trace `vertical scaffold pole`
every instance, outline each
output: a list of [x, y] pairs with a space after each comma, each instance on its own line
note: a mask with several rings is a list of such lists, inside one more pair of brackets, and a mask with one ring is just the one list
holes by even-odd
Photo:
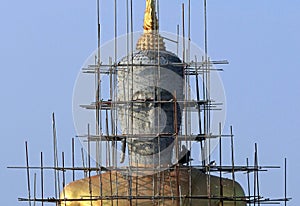
[[29, 161], [28, 148], [28, 144], [26, 140], [25, 144], [25, 148], [26, 160], [26, 164], [27, 178], [27, 182], [28, 196], [29, 202], [28, 200], [29, 206], [31, 206], [31, 196], [30, 181], [30, 176]]

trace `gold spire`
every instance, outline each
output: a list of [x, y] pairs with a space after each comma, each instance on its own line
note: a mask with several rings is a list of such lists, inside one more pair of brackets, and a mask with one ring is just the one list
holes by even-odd
[[155, 7], [155, 0], [146, 0], [146, 6], [144, 18], [144, 32], [152, 31], [155, 30], [155, 31], [158, 30], [158, 21], [156, 16]]
[[144, 18], [144, 24], [143, 29], [144, 27], [144, 33], [139, 39], [137, 43], [137, 49], [140, 50], [158, 50], [156, 49], [162, 50], [166, 50], [165, 44], [162, 37], [158, 34], [158, 20], [156, 16], [155, 5], [155, 0], [146, 0], [146, 6]]

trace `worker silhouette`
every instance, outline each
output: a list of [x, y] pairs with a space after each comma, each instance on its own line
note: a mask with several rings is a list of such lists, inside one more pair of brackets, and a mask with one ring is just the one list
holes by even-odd
[[190, 150], [189, 150], [184, 146], [186, 145], [182, 145], [182, 149], [179, 154], [179, 157], [181, 157], [178, 162], [178, 163], [184, 165], [182, 164], [187, 164], [189, 162], [193, 160], [192, 158], [191, 160], [191, 154]]

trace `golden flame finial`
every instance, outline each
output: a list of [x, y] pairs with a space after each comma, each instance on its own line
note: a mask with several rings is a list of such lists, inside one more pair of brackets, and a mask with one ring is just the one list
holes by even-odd
[[144, 27], [144, 32], [142, 36], [139, 39], [137, 43], [137, 50], [158, 50], [156, 49], [162, 50], [166, 50], [165, 44], [162, 37], [158, 34], [158, 20], [156, 16], [155, 5], [155, 0], [146, 0], [146, 6], [144, 18], [144, 24], [143, 29]]
[[154, 31], [158, 30], [158, 21], [156, 16], [155, 7], [155, 0], [146, 0], [146, 8], [144, 18], [144, 32]]

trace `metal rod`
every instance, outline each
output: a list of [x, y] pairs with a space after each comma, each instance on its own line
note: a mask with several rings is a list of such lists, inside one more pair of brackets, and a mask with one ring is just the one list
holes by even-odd
[[[254, 184], [253, 191], [254, 189], [253, 194], [254, 202], [254, 206], [256, 205], [256, 176], [257, 174], [255, 170], [253, 176], [255, 177], [253, 178]], [[256, 161], [256, 151], [255, 149], [254, 158], [254, 168], [256, 169], [257, 168]], [[256, 146], [256, 143], [255, 144]]]
[[236, 206], [236, 196], [235, 181], [235, 170], [234, 166], [235, 168], [234, 155], [234, 148], [233, 133], [233, 128], [234, 127], [230, 126], [231, 143], [231, 155], [232, 167], [232, 171], [233, 187], [233, 195], [235, 200], [234, 201], [234, 206]]
[[[138, 187], [139, 183], [138, 185], [139, 180], [138, 182], [139, 176], [139, 169], [140, 168], [136, 167], [136, 186], [135, 184], [136, 188], [136, 193], [135, 198], [136, 196], [135, 200], [136, 204], [134, 205], [138, 205], [138, 201], [137, 196], [139, 196], [138, 189]], [[138, 165], [138, 158], [136, 158], [136, 165]]]
[[[25, 141], [25, 147], [26, 159], [27, 175], [27, 183], [28, 195], [28, 199], [32, 199], [31, 198], [30, 183], [30, 175], [29, 162], [28, 147], [27, 141]], [[31, 202], [30, 200], [28, 201], [29, 205], [30, 206], [31, 206]]]
[[87, 175], [85, 164], [85, 161], [84, 152], [83, 148], [81, 148], [81, 153], [82, 161], [84, 176], [86, 179]]
[[[207, 106], [205, 103], [204, 108], [204, 132], [205, 134], [209, 134], [210, 132], [210, 110], [209, 106], [210, 94], [210, 80], [208, 59], [207, 32], [207, 0], [204, 0], [204, 42], [205, 52], [204, 56], [205, 68], [205, 74], [203, 79], [205, 83], [203, 89], [205, 94], [204, 95], [206, 102], [207, 100]], [[204, 150], [205, 154], [207, 154], [207, 144], [205, 139]], [[205, 158], [204, 161], [204, 165], [206, 165], [205, 162]]]
[[[106, 166], [108, 162], [108, 166], [115, 165], [115, 154], [114, 150], [115, 146], [115, 139], [113, 139], [111, 143], [112, 143], [112, 162], [110, 158], [111, 156], [111, 152], [107, 144], [111, 144], [108, 141], [106, 145], [108, 147], [107, 149]], [[113, 95], [113, 75], [114, 71], [112, 70], [116, 67], [110, 67], [109, 81], [110, 95], [110, 99], [113, 100], [114, 100]], [[112, 135], [115, 135], [115, 131], [113, 119], [114, 119], [113, 114], [113, 109], [114, 105], [112, 103], [111, 106], [110, 116], [111, 124], [110, 122], [111, 130]], [[106, 128], [107, 137], [109, 137], [109, 124], [108, 111], [106, 110], [105, 126]], [[109, 63], [113, 62], [112, 61], [112, 59], [110, 56], [109, 58]]]
[[179, 24], [177, 24], [177, 40], [176, 53], [178, 57], [179, 53], [179, 31], [180, 33], [179, 29], [180, 31]]
[[179, 155], [178, 140], [178, 127], [177, 122], [178, 124], [177, 117], [177, 94], [175, 89], [173, 96], [174, 98], [173, 115], [174, 117], [174, 124], [175, 140], [175, 149], [176, 159], [176, 163], [178, 163], [179, 159]]
[[[102, 172], [100, 168], [100, 174], [98, 175], [99, 177], [100, 193], [101, 198], [103, 196], [103, 192], [102, 189], [103, 191], [102, 178]], [[103, 202], [102, 198], [100, 203], [102, 204], [100, 205], [104, 205], [103, 204], [102, 200]]]
[[285, 198], [284, 202], [285, 206], [287, 205], [287, 158], [285, 158], [284, 161], [284, 198], [285, 196], [284, 200]]
[[[127, 63], [117, 62], [119, 63], [114, 63], [108, 64], [110, 63], [105, 64], [101, 63], [100, 67], [101, 69], [100, 71], [106, 74], [107, 74], [109, 68], [112, 67], [122, 67], [127, 66]], [[210, 66], [215, 65], [224, 65], [230, 63], [226, 60], [210, 60], [207, 62]], [[91, 73], [99, 66], [96, 64], [92, 64], [82, 69], [83, 73]], [[179, 62], [167, 62], [159, 65], [164, 66], [175, 66], [180, 67], [185, 66], [185, 63]], [[129, 63], [129, 66], [156, 66], [159, 64], [157, 63], [144, 63], [138, 62], [140, 63]], [[201, 62], [197, 62], [197, 64], [201, 66], [205, 66], [206, 61], [205, 63], [204, 57]], [[193, 69], [195, 64], [195, 62], [189, 62], [189, 69]], [[221, 69], [211, 69], [211, 71], [224, 71]], [[127, 68], [121, 68], [122, 71]], [[161, 38], [167, 39], [169, 39], [165, 37], [163, 37]]]
[[[116, 193], [115, 193], [118, 198], [119, 195], [118, 192], [118, 174], [119, 173], [115, 172], [115, 188], [116, 192], [115, 190]], [[116, 205], [118, 206], [119, 202], [119, 199], [117, 198]], [[115, 166], [114, 168], [116, 168]]]
[[[54, 163], [54, 167], [57, 167], [58, 165], [57, 143], [56, 130], [55, 119], [55, 115], [56, 114], [52, 113], [52, 123], [53, 139], [53, 155], [54, 155], [53, 159]], [[59, 180], [59, 176], [57, 172], [57, 171], [54, 170], [54, 178], [55, 194], [55, 198], [59, 197], [58, 196], [58, 192], [59, 194], [58, 190], [60, 182]]]
[[[173, 98], [174, 96], [174, 120], [175, 138], [175, 148], [176, 160], [175, 171], [176, 189], [176, 195], [179, 195], [179, 168], [178, 170], [179, 165], [178, 160], [179, 162], [179, 156], [178, 139], [178, 133], [177, 116], [177, 94], [175, 89], [174, 93]], [[176, 204], [178, 206], [180, 205], [180, 201], [181, 200], [177, 199]]]
[[127, 64], [129, 64], [129, 60], [128, 57], [130, 49], [129, 40], [130, 25], [129, 18], [129, 0], [126, 0], [126, 47], [127, 51], [126, 49], [127, 53], [126, 51], [127, 60]]
[[[281, 167], [277, 166], [262, 166], [256, 167], [252, 166], [247, 168], [245, 164], [240, 166], [235, 166], [234, 168], [235, 172], [245, 172], [250, 171], [248, 172], [263, 171], [268, 171], [268, 169], [278, 169]], [[211, 169], [212, 172], [218, 172], [221, 170], [224, 172], [232, 172], [232, 166], [222, 166], [222, 168], [218, 167], [220, 166], [216, 166], [212, 168]], [[101, 170], [104, 171], [108, 171], [113, 169], [117, 171], [129, 172], [128, 171], [129, 168], [135, 168], [137, 167], [122, 168], [102, 167]], [[68, 170], [85, 171], [89, 168], [86, 167], [74, 167], [76, 168], [69, 167], [65, 167], [64, 170]], [[44, 170], [54, 170], [61, 171], [64, 169], [61, 167], [47, 167], [43, 166]], [[193, 167], [202, 171], [205, 171], [205, 167], [202, 167], [202, 165], [193, 165]], [[153, 169], [149, 167], [148, 169], [147, 167], [141, 168], [140, 166], [139, 171], [153, 171]], [[27, 167], [18, 166], [16, 167], [7, 167], [10, 169], [26, 169]], [[90, 170], [93, 171], [98, 171], [101, 169], [99, 168], [91, 167]], [[34, 167], [30, 166], [29, 169], [41, 169], [40, 166]]]
[[161, 179], [160, 184], [161, 182], [159, 189], [159, 194], [163, 196], [161, 200], [162, 205], [165, 205], [165, 199], [163, 198], [165, 195], [165, 187], [164, 189], [165, 183], [165, 171], [161, 171], [163, 172], [159, 174], [159, 178]]
[[[190, 167], [188, 168], [189, 176], [189, 196], [192, 196], [192, 167]], [[190, 197], [189, 200], [189, 205], [192, 206], [192, 201]], [[191, 152], [191, 148], [190, 146], [190, 150]]]
[[[157, 75], [155, 88], [156, 87], [157, 88], [156, 91], [157, 92], [156, 96], [159, 102], [160, 100], [161, 102], [161, 90], [158, 86], [161, 80], [161, 71], [160, 62], [161, 64], [160, 57], [160, 49], [159, 38], [157, 38], [157, 60], [158, 64], [157, 69], [155, 73]], [[161, 147], [160, 142], [161, 140], [159, 135], [158, 140], [158, 166], [160, 171], [161, 163]], [[156, 0], [155, 3], [156, 8], [157, 12], [157, 25], [161, 25], [159, 23], [160, 15], [159, 4], [159, 0]], [[160, 124], [161, 120], [160, 119], [161, 108], [161, 104], [158, 104], [157, 113], [157, 125], [161, 125]], [[158, 184], [159, 186], [161, 184], [161, 180], [159, 177], [157, 185]], [[159, 35], [159, 26], [157, 26], [157, 35]], [[159, 132], [160, 131], [159, 126], [157, 128], [157, 132]], [[155, 15], [152, 16], [155, 18]], [[161, 191], [159, 190], [158, 190], [159, 192]]]
[[[180, 196], [180, 189], [179, 174], [180, 176], [179, 169], [179, 165], [178, 164], [175, 166], [176, 170], [175, 172], [176, 176], [176, 185], [177, 193], [176, 191], [177, 194], [175, 195]], [[176, 200], [177, 206], [180, 206], [180, 198], [177, 198], [177, 202]]]
[[33, 205], [35, 206], [36, 204], [36, 173], [34, 173], [34, 200]]
[[191, 53], [191, 0], [188, 0], [188, 62], [190, 62], [191, 56], [190, 57]]
[[[97, 29], [98, 45], [97, 64], [96, 73], [96, 77], [95, 75], [96, 81], [96, 126], [96, 134], [98, 135], [103, 133], [99, 131], [103, 130], [102, 129], [101, 126], [102, 124], [101, 119], [101, 103], [100, 105], [98, 104], [100, 99], [101, 99], [101, 76], [100, 72], [101, 58], [101, 34], [100, 15], [100, 0], [97, 0], [97, 23], [98, 31]], [[100, 148], [99, 142], [96, 142], [96, 166], [97, 168], [99, 166], [99, 162], [101, 162], [101, 152], [99, 152], [99, 146]]]
[[[196, 81], [196, 93], [198, 105], [197, 103], [198, 120], [199, 134], [202, 134], [201, 118], [200, 103], [199, 105], [200, 99], [199, 83], [198, 75], [197, 66], [196, 67], [196, 77], [195, 75]], [[197, 63], [197, 58], [195, 55], [195, 60]], [[202, 147], [202, 140], [201, 142], [201, 149]]]
[[[251, 197], [250, 180], [250, 174], [249, 173], [251, 172], [247, 171], [247, 180], [248, 194], [248, 199], [250, 203], [248, 204], [251, 205], [250, 199]], [[247, 170], [249, 167], [249, 160], [250, 159], [246, 158], [246, 162]]]
[[[207, 38], [208, 40], [207, 36], [208, 38], [207, 29], [207, 0], [204, 0], [204, 41], [205, 55], [207, 58], [208, 49], [208, 47], [207, 42], [208, 44]], [[205, 59], [207, 60], [206, 57]]]
[[182, 49], [182, 59], [183, 63], [185, 63], [185, 59], [186, 61], [185, 56], [185, 20], [184, 15], [185, 17], [184, 8], [184, 3], [182, 3], [182, 40], [183, 38], [182, 42], [182, 46], [183, 44]]
[[[63, 195], [65, 201], [66, 199], [65, 184], [66, 183], [65, 174], [65, 170], [64, 169], [65, 165], [65, 161], [64, 152], [62, 152], [62, 169], [63, 167], [62, 171], [63, 177], [62, 183], [63, 187]], [[66, 202], [65, 203], [66, 205]]]
[[[110, 145], [107, 145], [106, 151], [107, 150], [106, 154], [107, 156], [106, 161], [106, 165], [110, 167], [111, 165], [111, 158], [110, 158], [111, 156]], [[106, 128], [107, 138], [109, 138], [109, 130], [108, 117], [108, 113], [106, 110], [106, 122], [105, 120], [106, 124]], [[107, 144], [111, 144], [108, 142], [107, 140]], [[114, 153], [113, 156], [114, 158]]]
[[[196, 74], [195, 79], [196, 77], [196, 87], [197, 103], [198, 101], [197, 105], [198, 121], [199, 133], [201, 136], [202, 132], [201, 115], [200, 104], [199, 105], [200, 100], [200, 98], [199, 83], [198, 74], [197, 63], [195, 66]], [[203, 141], [201, 140], [200, 142], [201, 154], [203, 154]], [[204, 165], [205, 164], [203, 155], [201, 155], [202, 165]], [[195, 56], [195, 62], [197, 62], [197, 56]]]
[[[118, 43], [117, 39], [118, 31], [117, 12], [117, 0], [115, 0], [114, 6], [115, 8], [115, 12], [114, 10], [115, 16], [115, 48], [114, 55], [115, 53], [114, 62], [117, 63], [118, 53]], [[115, 112], [115, 110], [110, 111], [114, 113], [112, 117], [113, 117], [112, 120], [113, 134], [116, 135], [118, 130], [118, 124], [115, 122], [118, 122], [117, 116], [117, 112]], [[114, 161], [114, 165], [116, 168], [118, 163], [117, 159], [117, 155], [118, 141], [114, 141], [115, 147], [113, 151], [115, 157], [113, 161]], [[113, 87], [115, 87], [117, 83], [117, 67], [114, 67], [114, 74], [113, 83]], [[114, 94], [114, 99], [117, 99], [117, 89]], [[116, 192], [118, 195], [118, 187], [116, 187]], [[118, 202], [117, 200], [117, 204], [118, 206]], [[116, 178], [117, 180], [117, 175]]]
[[[210, 198], [206, 195], [196, 195], [190, 196], [186, 195], [164, 196], [154, 196], [154, 198], [151, 194], [150, 196], [145, 195], [141, 195], [135, 198], [142, 200], [155, 200], [159, 201], [162, 197], [169, 200], [176, 199], [180, 200], [181, 198], [190, 199], [206, 200]], [[92, 201], [103, 200], [115, 200], [116, 196], [114, 195], [108, 195], [106, 196], [93, 196]], [[78, 198], [66, 199], [65, 202], [71, 202], [78, 201], [82, 202], [91, 201], [89, 198], [85, 198], [88, 196], [82, 196], [82, 198]], [[284, 202], [284, 199], [267, 199], [263, 201], [265, 202], [263, 203], [269, 202], [267, 203], [279, 204], [279, 202]], [[54, 202], [58, 202], [62, 200], [58, 200], [51, 198], [47, 198], [43, 200], [41, 199], [36, 199], [36, 201], [41, 201], [53, 203]], [[126, 195], [122, 195], [117, 198], [120, 200], [128, 200], [134, 196]], [[231, 202], [235, 201], [233, 197], [228, 197], [227, 196], [226, 201]], [[213, 200], [220, 200], [220, 197], [209, 197]], [[19, 201], [30, 201], [26, 198], [19, 198]], [[245, 203], [244, 202], [246, 201], [243, 199], [240, 199], [236, 200], [236, 201]], [[29, 200], [33, 201], [33, 198]], [[244, 198], [246, 197], [242, 197], [240, 198]], [[130, 177], [127, 178], [130, 179]]]
[[118, 24], [117, 19], [117, 0], [114, 0], [114, 61], [116, 64], [117, 60], [118, 43], [117, 38], [117, 22]]
[[100, 48], [101, 44], [101, 32], [100, 17], [100, 3], [99, 1], [101, 0], [97, 0], [97, 51], [98, 67], [101, 63], [101, 52]]
[[[75, 145], [74, 138], [72, 138], [72, 166], [74, 169], [75, 165]], [[72, 171], [72, 180], [75, 181], [75, 171]]]
[[[130, 30], [129, 13], [130, 13], [129, 6], [129, 0], [126, 0], [126, 40], [126, 66], [128, 73], [129, 71], [129, 63], [130, 45], [130, 36], [129, 34]], [[122, 92], [123, 92], [124, 99], [129, 100], [129, 98], [125, 95], [128, 95], [129, 95], [129, 92], [127, 90], [127, 94], [125, 89], [126, 87], [129, 88], [129, 84], [128, 77], [127, 79], [127, 83], [124, 80], [123, 82], [123, 88], [124, 88]], [[123, 155], [120, 161], [123, 163], [125, 159], [126, 153], [126, 145], [127, 141], [126, 137], [125, 137], [122, 143], [123, 145], [122, 152], [123, 152], [122, 156]], [[127, 117], [125, 121], [126, 121], [126, 132], [128, 135], [129, 131], [129, 119], [128, 110], [125, 110], [125, 114]], [[124, 69], [122, 73], [124, 79], [125, 79], [126, 75], [126, 73]], [[129, 164], [130, 166], [130, 159], [132, 158], [128, 158]], [[127, 73], [127, 77], [130, 76]], [[129, 154], [129, 150], [128, 148], [128, 152]], [[128, 84], [126, 86], [125, 85], [125, 84]], [[131, 63], [133, 63], [132, 61]]]
[[[44, 199], [44, 179], [43, 164], [43, 154], [41, 151], [40, 158], [40, 166], [41, 166], [40, 170], [41, 174], [40, 173], [41, 179], [41, 198]], [[42, 206], [44, 206], [44, 202], [42, 202]]]
[[[92, 200], [92, 191], [91, 176], [91, 152], [90, 137], [89, 139], [90, 133], [90, 126], [89, 123], [87, 128], [88, 130], [88, 170], [89, 186], [89, 191], [90, 197]], [[93, 204], [91, 199], [90, 204], [92, 206]]]
[[[204, 130], [203, 134], [206, 135], [208, 134], [206, 128], [207, 120], [206, 115], [207, 117], [207, 104], [205, 104], [207, 103], [203, 104], [203, 132]], [[206, 90], [205, 83], [206, 75], [205, 77], [205, 72], [203, 69], [202, 74], [202, 86], [203, 100], [206, 101], [207, 101], [206, 96]], [[204, 149], [205, 143], [203, 146], [203, 141], [207, 141], [204, 139], [203, 140], [202, 139], [200, 143], [201, 149], [201, 155], [202, 165], [204, 168], [206, 164], [205, 161], [205, 147]], [[203, 60], [203, 57], [202, 58]]]
[[[220, 121], [219, 126], [219, 164], [220, 168], [222, 168], [222, 126]], [[222, 170], [220, 170], [219, 174], [220, 182], [220, 197], [223, 198], [223, 183], [222, 174]], [[219, 206], [223, 206], [224, 205], [223, 200], [222, 198], [220, 202], [222, 204]]]
[[63, 189], [65, 187], [66, 183], [65, 168], [65, 154], [63, 151], [61, 154], [62, 166], [63, 180]]
[[[210, 156], [211, 152], [210, 147], [210, 139], [208, 139], [208, 159], [207, 163], [208, 161], [208, 166], [206, 167], [206, 171], [208, 175], [207, 176], [207, 188], [209, 200], [209, 206], [211, 206], [211, 195], [212, 197], [211, 192], [211, 171], [210, 173], [211, 169], [210, 164], [211, 161]], [[207, 142], [207, 140], [204, 141]]]
[[[110, 195], [113, 195], [112, 188], [112, 174], [111, 176], [112, 171], [109, 171], [109, 176], [110, 190]], [[111, 203], [112, 206], [115, 205], [112, 203], [114, 203], [112, 198]]]
[[[155, 196], [156, 192], [156, 189], [155, 184], [156, 183], [155, 179], [156, 181], [155, 177], [155, 173], [153, 173], [152, 176], [152, 196]], [[152, 159], [153, 157], [152, 161], [154, 162], [155, 160], [155, 151], [153, 146]], [[153, 164], [152, 168], [154, 172], [155, 168], [155, 165]], [[152, 204], [155, 205], [155, 200], [152, 200]], [[155, 94], [157, 94], [156, 92], [155, 90]]]
[[[185, 132], [184, 130], [186, 145], [188, 148], [187, 141], [187, 137], [186, 139], [188, 132], [188, 119], [187, 104], [186, 104], [188, 96], [188, 74], [187, 76], [185, 72], [183, 73], [184, 79], [184, 109], [184, 126]], [[185, 6], [183, 2], [182, 5], [182, 32], [183, 40], [182, 38], [183, 46], [183, 52], [182, 56], [183, 55], [182, 59], [184, 64], [186, 60], [185, 45]], [[186, 66], [183, 67], [184, 71], [186, 70]], [[179, 146], [180, 149], [181, 145], [181, 143]]]
[[[102, 105], [100, 102], [100, 81], [99, 81], [101, 73], [100, 72], [100, 65], [98, 65], [97, 61], [97, 57], [95, 57], [95, 65], [97, 65], [95, 73], [95, 87], [96, 91], [95, 98], [96, 105], [95, 106], [95, 118], [96, 126], [95, 124], [96, 130], [96, 134], [100, 135], [99, 134], [99, 126], [101, 127], [100, 122], [100, 114], [102, 111]], [[96, 167], [98, 167], [99, 161], [99, 142], [100, 141], [96, 140], [96, 159], [95, 164], [96, 162]]]
[[[258, 202], [258, 206], [260, 206], [260, 193], [259, 182], [259, 178], [258, 169], [257, 172], [256, 178], [257, 186], [257, 192]], [[257, 144], [255, 144], [255, 160], [257, 168], [259, 167], [258, 158], [258, 153]]]
[[[131, 45], [131, 65], [133, 62], [133, 58], [134, 60], [133, 53], [133, 0], [130, 0], [130, 23], [131, 29], [130, 27], [131, 33], [131, 37], [130, 41]], [[130, 98], [132, 101], [133, 99], [133, 66], [131, 66], [131, 85], [130, 85], [131, 87], [130, 91], [128, 91], [127, 90], [128, 95], [130, 95], [128, 99]], [[131, 112], [130, 110], [130, 115], [127, 115], [131, 117], [130, 120], [130, 126], [131, 130], [130, 132], [133, 136], [133, 119], [134, 121], [133, 114], [133, 103], [130, 104]], [[132, 164], [132, 158], [130, 158], [131, 166]], [[128, 90], [129, 90], [130, 87], [128, 87]], [[129, 80], [128, 83], [130, 83]], [[130, 202], [132, 205], [131, 201]]]
[[[100, 39], [101, 35], [100, 30], [100, 4], [99, 0], [97, 0], [97, 8], [98, 28], [99, 26], [98, 33], [98, 55], [97, 84], [97, 90], [98, 94], [97, 95], [98, 99], [97, 104], [98, 104], [101, 97], [101, 78], [100, 69], [101, 63], [100, 48], [101, 44]], [[101, 167], [102, 159], [102, 145], [98, 140], [96, 143], [96, 168], [100, 168], [96, 172], [96, 173], [99, 177], [99, 183], [100, 187], [99, 194], [102, 198], [103, 193], [102, 190], [103, 190], [102, 177], [102, 165]], [[98, 117], [98, 124], [100, 125], [96, 125], [97, 129], [96, 132], [98, 132], [98, 135], [102, 136], [102, 120], [101, 111], [100, 113], [98, 112], [102, 110], [102, 105], [99, 105], [101, 106], [97, 108], [99, 109], [97, 112], [98, 114], [97, 119]], [[101, 199], [99, 204], [103, 205], [103, 200]], [[92, 191], [89, 187], [90, 192], [90, 196], [92, 195]], [[89, 178], [89, 186], [91, 182], [91, 178]], [[91, 169], [89, 165], [89, 172], [91, 172]], [[88, 132], [89, 130], [89, 124], [88, 126]], [[90, 137], [90, 134], [87, 135]], [[91, 204], [92, 206], [92, 201]]]
[[129, 175], [128, 178], [128, 183], [129, 197], [129, 205], [132, 206], [132, 175]]

